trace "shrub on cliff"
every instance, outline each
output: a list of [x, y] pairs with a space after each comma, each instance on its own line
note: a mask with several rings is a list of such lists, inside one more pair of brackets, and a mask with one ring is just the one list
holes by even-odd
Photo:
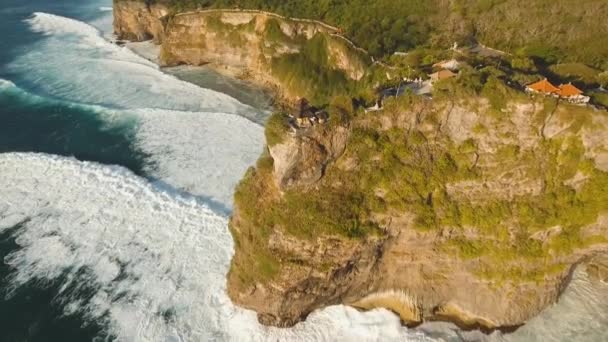
[[[377, 57], [387, 56], [396, 51], [406, 51], [421, 45], [449, 47], [454, 41], [467, 42], [478, 40], [487, 45], [511, 52], [523, 49], [527, 55], [551, 63], [561, 60], [573, 62], [580, 62], [604, 69], [608, 68], [605, 58], [608, 53], [608, 28], [602, 24], [608, 14], [608, 5], [605, 1], [591, 0], [572, 1], [568, 0], [516, 0], [504, 1], [454, 0], [448, 5], [442, 0], [376, 0], [320, 1], [312, 0], [289, 1], [277, 0], [145, 0], [149, 2], [159, 2], [168, 4], [176, 11], [184, 11], [199, 8], [237, 8], [258, 9], [276, 12], [288, 17], [318, 19], [341, 28], [348, 37]], [[550, 14], [546, 8], [551, 8]]]
[[311, 101], [314, 105], [323, 105], [328, 103], [333, 96], [341, 95], [350, 93], [354, 87], [353, 82], [347, 77], [343, 71], [334, 68], [331, 64], [329, 59], [328, 44], [326, 35], [318, 33], [313, 38], [306, 42], [303, 48], [300, 52], [285, 55], [273, 58], [271, 63], [272, 73], [284, 84], [292, 90], [300, 94]]
[[265, 132], [266, 142], [268, 146], [273, 146], [282, 143], [287, 132], [289, 128], [288, 123], [288, 119], [287, 115], [283, 113], [278, 112], [271, 115], [268, 120], [265, 127]]

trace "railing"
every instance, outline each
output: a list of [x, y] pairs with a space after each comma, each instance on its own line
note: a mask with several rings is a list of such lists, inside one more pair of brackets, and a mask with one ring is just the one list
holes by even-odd
[[283, 16], [276, 13], [259, 10], [237, 9], [208, 9], [206, 10], [202, 10], [186, 12], [183, 12], [175, 15], [176, 17], [184, 15], [196, 14], [219, 13], [240, 13], [261, 14], [284, 20], [288, 20], [296, 22], [314, 24], [321, 26], [330, 31], [335, 31], [331, 34], [337, 34], [340, 30], [339, 28], [335, 27], [323, 22], [317, 20], [300, 18], [292, 18]]
[[[324, 22], [312, 19], [298, 18], [288, 17], [271, 12], [261, 10], [243, 9], [206, 9], [208, 10], [203, 10], [184, 12], [174, 15], [176, 17], [195, 14], [234, 13], [257, 14], [265, 15], [279, 19], [298, 23], [302, 23], [318, 25], [330, 31], [331, 36], [342, 40], [348, 44], [352, 48], [366, 55], [371, 61], [372, 59], [368, 51], [358, 46], [352, 41], [350, 39], [339, 33], [341, 30]], [[384, 63], [377, 61], [373, 61], [373, 64], [379, 64], [383, 66], [390, 67]]]

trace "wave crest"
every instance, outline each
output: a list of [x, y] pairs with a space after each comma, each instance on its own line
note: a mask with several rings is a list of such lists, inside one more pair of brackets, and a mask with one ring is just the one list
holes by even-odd
[[44, 34], [47, 38], [36, 43], [35, 47], [27, 49], [15, 60], [8, 65], [8, 70], [19, 75], [23, 79], [22, 83], [39, 93], [68, 100], [77, 99], [82, 102], [116, 108], [159, 108], [173, 110], [200, 112], [220, 112], [240, 115], [251, 118], [259, 116], [258, 110], [243, 104], [230, 96], [183, 81], [162, 72], [157, 65], [137, 55], [125, 47], [121, 47], [106, 40], [95, 27], [80, 21], [51, 14], [38, 12], [26, 21], [32, 30]]
[[364, 314], [343, 306], [333, 307], [312, 314], [307, 321], [291, 329], [261, 327], [252, 312], [236, 308], [226, 296], [225, 277], [233, 251], [233, 242], [227, 230], [227, 218], [215, 213], [205, 205], [191, 198], [175, 197], [159, 190], [122, 167], [111, 167], [47, 155], [10, 153], [0, 155], [0, 188], [3, 192], [0, 208], [0, 217], [28, 218], [17, 232], [17, 243], [22, 247], [7, 258], [7, 263], [16, 269], [13, 285], [19, 286], [35, 278], [46, 280], [79, 281], [82, 273], [88, 274], [88, 285], [94, 289], [93, 295], [84, 297], [77, 291], [60, 294], [70, 311], [80, 308], [90, 319], [109, 319], [111, 332], [120, 340], [185, 341], [218, 340], [240, 341], [297, 340], [321, 341], [326, 340], [427, 340], [421, 334], [407, 331], [395, 316], [382, 309]]

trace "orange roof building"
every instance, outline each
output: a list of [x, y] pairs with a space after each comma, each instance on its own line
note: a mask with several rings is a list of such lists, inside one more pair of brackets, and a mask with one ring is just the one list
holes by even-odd
[[558, 95], [562, 97], [575, 97], [581, 95], [583, 95], [583, 91], [582, 91], [570, 83], [566, 84], [563, 84], [559, 86], [559, 90]]
[[551, 94], [556, 93], [554, 94], [559, 94], [560, 90], [560, 89], [556, 87], [552, 84], [545, 78], [544, 80], [531, 84], [527, 86], [527, 90], [540, 93]]

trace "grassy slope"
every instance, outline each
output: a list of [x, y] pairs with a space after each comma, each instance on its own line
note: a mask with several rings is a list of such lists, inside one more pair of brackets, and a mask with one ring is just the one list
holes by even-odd
[[[541, 141], [538, 147], [526, 150], [517, 145], [505, 144], [494, 154], [482, 153], [483, 164], [499, 166], [485, 167], [474, 162], [474, 155], [479, 152], [476, 138], [457, 145], [444, 134], [437, 135], [438, 113], [432, 109], [419, 126], [427, 129], [381, 128], [386, 121], [413, 114], [422, 99], [406, 96], [379, 113], [355, 115], [350, 124], [352, 130], [345, 155], [328, 169], [325, 178], [314, 189], [290, 189], [281, 197], [264, 183], [270, 179], [272, 159], [265, 155], [261, 160], [264, 167], [246, 177], [238, 188], [235, 200], [243, 218], [262, 231], [278, 229], [302, 239], [313, 239], [320, 235], [333, 235], [355, 240], [378, 232], [383, 223], [376, 218], [406, 212], [416, 215], [415, 228], [424, 231], [435, 231], [448, 227], [455, 227], [462, 235], [456, 234], [440, 247], [465, 259], [478, 259], [482, 261], [476, 271], [480, 276], [500, 281], [539, 281], [547, 274], [564, 269], [556, 260], [580, 248], [606, 241], [603, 236], [581, 234], [581, 229], [597, 220], [599, 213], [608, 211], [608, 195], [600, 189], [608, 189], [608, 173], [595, 169], [593, 162], [585, 158], [581, 140], [578, 135], [584, 127], [591, 127], [592, 109], [559, 104], [567, 108], [559, 119], [568, 122], [574, 120], [569, 130], [571, 136]], [[480, 182], [491, 181], [507, 169], [524, 169], [527, 178], [542, 180], [545, 186], [540, 194], [535, 196], [518, 196], [513, 199], [490, 198], [480, 202], [472, 198], [456, 198], [448, 194], [448, 185], [463, 181]], [[508, 101], [485, 110], [478, 109], [479, 95], [457, 94], [459, 99], [469, 101], [472, 110], [489, 117], [494, 126], [476, 130], [477, 137], [495, 133], [498, 126], [508, 123], [510, 119], [500, 111], [509, 102], [522, 103], [530, 101], [490, 82], [479, 93], [487, 99], [497, 92], [508, 97]], [[544, 243], [530, 236], [560, 224], [563, 230]], [[589, 178], [577, 192], [566, 184], [578, 172]], [[545, 109], [534, 118], [539, 127], [556, 105], [548, 100]], [[433, 107], [442, 108], [452, 95], [437, 95]], [[347, 171], [339, 166], [345, 160], [356, 163], [356, 167]], [[477, 238], [469, 237], [472, 228]], [[255, 248], [263, 252], [261, 242]], [[265, 258], [272, 265], [272, 258]]]
[[523, 49], [526, 53], [548, 59], [552, 62], [559, 60], [566, 62], [581, 62], [604, 69], [608, 69], [607, 63], [604, 57], [608, 55], [608, 26], [605, 22], [608, 12], [608, 3], [603, 0], [532, 0], [381, 0], [373, 1], [363, 0], [331, 1], [303, 0], [295, 1], [273, 0], [150, 0], [169, 4], [177, 11], [200, 7], [229, 8], [252, 8], [273, 11], [287, 16], [322, 20], [342, 28], [348, 37], [375, 55], [380, 56], [400, 50], [408, 50], [421, 45], [449, 46], [455, 41], [466, 41], [474, 36], [487, 45], [515, 52]]
[[[277, 228], [303, 239], [310, 239], [320, 235], [335, 235], [354, 240], [377, 232], [382, 223], [373, 217], [394, 212], [408, 212], [416, 215], [416, 228], [427, 231], [450, 227], [461, 229], [473, 227], [479, 235], [477, 239], [455, 237], [443, 246], [447, 252], [456, 253], [463, 258], [480, 258], [485, 261], [477, 271], [484, 277], [517, 280], [539, 280], [544, 274], [560, 270], [560, 266], [551, 261], [555, 257], [603, 240], [600, 236], [581, 237], [581, 228], [595, 221], [600, 212], [608, 209], [608, 195], [598, 190], [608, 188], [608, 174], [594, 169], [591, 162], [585, 159], [579, 138], [544, 141], [536, 151], [526, 151], [517, 146], [504, 146], [490, 159], [510, 167], [521, 166], [533, 177], [541, 178], [546, 186], [540, 195], [533, 197], [519, 197], [509, 201], [498, 199], [478, 203], [449, 197], [446, 184], [465, 180], [478, 181], [494, 177], [493, 171], [472, 167], [471, 158], [478, 148], [474, 139], [457, 146], [445, 136], [434, 137], [431, 144], [427, 131], [380, 130], [380, 116], [406, 112], [413, 108], [420, 99], [407, 96], [372, 120], [359, 112], [351, 122], [352, 132], [345, 157], [360, 161], [356, 169], [347, 172], [335, 167], [329, 168], [323, 181], [312, 191], [289, 190], [282, 198], [271, 185], [272, 159], [266, 155], [261, 158], [256, 170], [251, 170], [238, 187], [234, 200], [244, 229], [256, 241], [249, 241], [240, 233], [234, 232], [237, 247], [247, 244], [251, 253], [242, 253], [240, 265], [252, 265], [245, 271], [249, 281], [270, 279], [279, 269], [277, 257], [264, 248], [271, 230]], [[577, 6], [554, 1], [535, 0], [530, 6], [517, 1], [487, 0], [483, 1], [455, 0], [448, 13], [432, 12], [450, 18], [423, 38], [430, 41], [449, 28], [451, 34], [461, 34], [473, 28], [460, 25], [452, 18], [477, 18], [477, 34], [484, 42], [515, 51], [524, 48], [528, 54], [547, 59], [563, 55], [568, 60], [597, 64], [597, 57], [608, 45], [596, 43], [608, 35], [600, 34], [605, 26], [591, 31], [589, 25], [607, 10], [603, 2], [587, 0]], [[387, 17], [387, 22], [377, 26], [391, 30], [391, 19], [430, 11], [428, 6], [416, 7], [417, 1], [406, 1], [409, 5], [398, 8], [384, 7], [385, 1], [365, 2], [349, 1], [349, 16], [338, 17], [335, 11], [340, 5], [324, 2], [313, 6], [307, 1], [292, 2], [240, 0], [241, 7], [260, 7], [300, 17], [321, 18], [331, 23], [345, 25], [353, 19], [352, 27], [346, 26], [348, 34], [368, 42], [378, 41], [376, 34], [356, 30], [379, 17]], [[333, 95], [352, 91], [327, 65], [327, 52], [323, 36], [306, 43], [305, 54], [287, 56], [273, 61], [272, 72], [293, 86], [312, 91], [325, 104]], [[477, 84], [463, 77], [436, 86], [435, 104], [438, 108], [452, 97], [475, 102], [479, 95], [488, 99], [492, 109], [480, 115], [492, 115], [499, 121], [508, 101], [521, 101], [520, 97], [492, 78]], [[548, 228], [561, 223], [563, 230], [544, 245], [529, 236]], [[274, 117], [268, 126], [267, 137], [270, 144], [281, 143], [281, 117]], [[573, 107], [569, 111], [576, 120], [575, 132], [589, 124], [590, 110]], [[578, 172], [590, 178], [578, 192], [563, 183]], [[204, 6], [231, 7], [236, 1], [202, 1]], [[592, 47], [582, 49], [575, 41], [583, 42], [596, 39]], [[494, 127], [478, 127], [477, 134], [492, 134]], [[285, 39], [276, 31], [267, 32], [269, 40]], [[173, 5], [181, 8], [193, 6], [194, 2], [187, 3], [171, 0]], [[565, 65], [553, 72], [569, 73], [573, 65]], [[426, 124], [437, 125], [435, 115], [428, 115]], [[354, 25], [356, 17], [367, 11], [360, 25]], [[532, 268], [521, 268], [521, 261], [537, 265]], [[407, 19], [424, 23], [419, 15]], [[563, 20], [565, 11], [569, 11], [568, 20]], [[383, 44], [381, 52], [389, 52]]]

